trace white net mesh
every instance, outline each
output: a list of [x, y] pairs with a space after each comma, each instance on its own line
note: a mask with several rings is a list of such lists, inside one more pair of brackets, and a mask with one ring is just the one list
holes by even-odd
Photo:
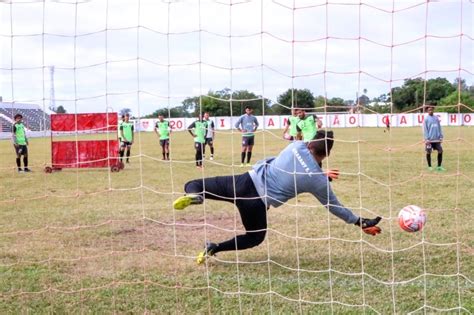
[[[4, 313], [48, 312], [135, 313], [392, 313], [473, 312], [473, 196], [473, 52], [472, 1], [193, 1], [0, 1], [0, 94], [3, 100], [0, 109], [0, 170], [0, 275], [0, 311]], [[310, 194], [302, 194], [267, 212], [266, 241], [250, 250], [221, 252], [196, 266], [196, 256], [208, 241], [220, 242], [245, 233], [238, 210], [231, 203], [204, 199], [204, 203], [179, 211], [173, 209], [173, 200], [182, 195], [185, 182], [216, 176], [243, 174], [251, 168], [240, 168], [242, 136], [233, 126], [247, 104], [252, 106], [259, 121], [251, 163], [275, 156], [290, 143], [280, 136], [291, 107], [308, 107], [322, 119], [324, 128], [335, 130], [335, 145], [330, 157], [323, 161], [323, 170], [339, 168], [341, 177], [330, 185], [341, 202], [360, 217], [382, 216], [382, 234], [372, 237], [335, 217]], [[136, 127], [129, 164], [117, 174], [108, 168], [74, 168], [46, 174], [42, 170], [51, 163], [50, 110], [60, 106], [70, 113], [130, 111]], [[421, 126], [423, 105], [437, 100], [444, 134], [444, 172], [427, 171]], [[186, 130], [195, 117], [208, 110], [216, 126], [214, 160], [209, 160], [211, 149], [207, 146], [202, 170], [195, 168], [193, 141]], [[15, 113], [22, 113], [28, 130], [30, 174], [17, 174], [10, 135]], [[398, 210], [413, 203], [426, 210], [428, 221], [422, 232], [408, 233], [398, 228]], [[170, 161], [163, 159], [158, 137], [152, 131], [160, 108], [168, 118], [171, 114]], [[77, 131], [63, 140], [86, 140], [98, 137]], [[435, 94], [448, 81], [451, 96]], [[305, 89], [316, 96], [307, 103]], [[115, 134], [110, 133], [100, 139], [115, 139]], [[388, 116], [393, 128], [384, 127]]]

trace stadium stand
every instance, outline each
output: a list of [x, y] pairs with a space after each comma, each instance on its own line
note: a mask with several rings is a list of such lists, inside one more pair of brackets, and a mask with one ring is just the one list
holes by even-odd
[[[29, 130], [34, 131], [41, 131], [50, 129], [50, 118], [49, 114], [42, 110], [38, 105], [34, 104], [17, 103], [5, 102], [0, 102], [0, 114], [2, 114], [13, 121], [13, 117], [19, 112], [23, 117], [23, 121], [25, 125]], [[4, 132], [11, 130], [11, 122], [1, 116], [0, 125], [1, 129], [0, 131]]]
[[0, 132], [11, 132], [11, 127], [12, 123], [1, 116], [0, 117]]

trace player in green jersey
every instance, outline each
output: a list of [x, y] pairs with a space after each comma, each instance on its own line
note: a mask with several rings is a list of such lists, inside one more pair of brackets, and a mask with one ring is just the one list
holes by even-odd
[[203, 146], [205, 145], [207, 129], [207, 122], [203, 120], [201, 116], [199, 116], [198, 119], [188, 126], [188, 130], [191, 135], [194, 139], [194, 145], [196, 152], [195, 156], [196, 164], [196, 168], [203, 168], [202, 162], [202, 158]]
[[[15, 122], [12, 127], [12, 139], [16, 154], [16, 161], [18, 172], [30, 172], [30, 169], [28, 167], [28, 140], [26, 134], [26, 129], [22, 121], [23, 116], [20, 114], [16, 114], [14, 117]], [[21, 165], [21, 156], [23, 156], [24, 170], [22, 170]]]
[[209, 145], [210, 149], [210, 160], [214, 160], [214, 145], [215, 131], [215, 127], [214, 122], [210, 119], [210, 115], [209, 112], [205, 112], [204, 115], [204, 120], [207, 124], [206, 139], [205, 143], [203, 147], [203, 159], [205, 159], [205, 153], [206, 145]]
[[134, 141], [134, 126], [133, 122], [130, 122], [130, 114], [126, 113], [123, 122], [121, 123], [119, 128], [120, 130], [121, 145], [120, 148], [120, 163], [121, 161], [122, 163], [124, 154], [125, 148], [127, 149], [126, 154], [126, 163], [129, 163], [129, 160], [131, 147]]
[[299, 121], [297, 124], [297, 133], [298, 131], [297, 139], [307, 142], [312, 140], [316, 134], [319, 127], [321, 127], [321, 123], [318, 119], [316, 115], [310, 114], [312, 115], [306, 115], [305, 109], [298, 109], [298, 115]]
[[297, 109], [292, 109], [292, 116], [288, 117], [287, 124], [283, 132], [283, 135], [284, 139], [289, 140], [291, 141], [296, 140], [298, 133], [297, 129], [297, 125], [300, 119], [299, 118], [297, 114]]
[[158, 115], [158, 121], [156, 122], [154, 130], [160, 140], [160, 145], [162, 148], [162, 153], [163, 157], [162, 160], [169, 160], [169, 145], [170, 135], [171, 129], [169, 125], [169, 121], [165, 120], [164, 121], [164, 117], [162, 114]]

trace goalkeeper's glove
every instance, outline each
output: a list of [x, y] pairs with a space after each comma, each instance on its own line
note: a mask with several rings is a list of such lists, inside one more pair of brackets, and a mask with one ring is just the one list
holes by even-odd
[[377, 226], [376, 225], [380, 222], [382, 218], [378, 216], [377, 217], [373, 219], [359, 218], [359, 220], [354, 224], [361, 227], [363, 231], [367, 234], [373, 235], [374, 236], [380, 233], [381, 233], [381, 228]]
[[333, 179], [338, 179], [340, 174], [340, 173], [338, 169], [331, 169], [326, 171], [326, 174], [330, 181], [335, 180]]

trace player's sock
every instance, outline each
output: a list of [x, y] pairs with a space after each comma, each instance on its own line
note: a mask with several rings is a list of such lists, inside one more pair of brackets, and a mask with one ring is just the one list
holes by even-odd
[[438, 167], [441, 167], [442, 163], [442, 153], [438, 153], [437, 157]]
[[431, 154], [426, 154], [426, 158], [428, 166], [429, 167], [431, 167], [432, 166], [431, 161]]
[[170, 152], [166, 153], [166, 159], [169, 160], [169, 153]]
[[16, 160], [16, 162], [18, 169], [21, 169], [21, 161], [19, 157], [17, 157]]
[[211, 156], [215, 155], [214, 154], [214, 147], [212, 147], [210, 148]]
[[25, 169], [28, 168], [28, 158], [29, 157], [25, 156], [23, 157], [23, 161]]
[[246, 152], [241, 152], [241, 163], [242, 165], [245, 161]]
[[252, 153], [253, 152], [247, 152], [247, 164], [249, 164], [251, 159]]
[[127, 149], [126, 156], [126, 162], [129, 163], [130, 151], [131, 150]]
[[120, 150], [119, 153], [120, 158], [120, 162], [124, 161], [123, 160], [124, 151], [122, 150]]
[[164, 152], [162, 152], [163, 160], [166, 160], [166, 153]]

